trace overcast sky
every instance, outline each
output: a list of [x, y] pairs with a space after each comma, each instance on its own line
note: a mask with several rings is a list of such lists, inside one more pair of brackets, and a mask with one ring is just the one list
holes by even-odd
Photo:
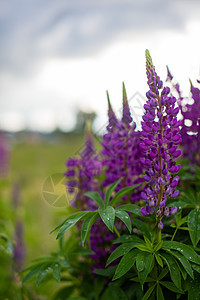
[[[181, 84], [183, 92], [187, 94], [189, 87], [188, 78], [192, 79], [194, 83], [199, 76], [200, 62], [200, 1], [196, 0], [159, 0], [79, 0], [0, 0], [0, 7], [0, 122], [0, 126], [12, 130], [18, 130], [25, 126], [33, 129], [44, 130], [52, 130], [56, 124], [67, 130], [71, 129], [74, 125], [76, 112], [79, 108], [86, 111], [95, 110], [99, 116], [96, 123], [96, 129], [105, 123], [107, 106], [106, 99], [106, 90], [109, 90], [114, 109], [118, 112], [121, 106], [121, 89], [122, 81], [124, 80], [129, 98], [138, 91], [142, 96], [147, 92], [144, 54], [146, 47], [150, 50], [157, 72], [164, 81], [166, 77], [166, 65], [168, 65], [175, 77]], [[137, 104], [137, 100], [131, 100], [132, 110]]]

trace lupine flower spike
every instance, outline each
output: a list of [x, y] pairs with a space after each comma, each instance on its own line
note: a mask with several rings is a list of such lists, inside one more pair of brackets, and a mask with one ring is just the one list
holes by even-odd
[[142, 199], [146, 202], [146, 206], [141, 208], [141, 212], [144, 217], [156, 211], [158, 228], [162, 230], [163, 226], [162, 219], [164, 216], [168, 217], [176, 213], [177, 208], [165, 207], [166, 202], [168, 197], [176, 198], [179, 194], [179, 190], [176, 190], [179, 180], [178, 176], [173, 177], [173, 175], [178, 173], [181, 167], [180, 165], [176, 165], [176, 158], [180, 156], [181, 150], [177, 149], [181, 141], [181, 136], [179, 132], [180, 121], [177, 121], [177, 116], [179, 109], [176, 105], [176, 98], [169, 95], [170, 91], [169, 87], [163, 87], [163, 83], [160, 79], [155, 70], [149, 51], [146, 49], [146, 70], [149, 88], [149, 90], [146, 94], [148, 100], [144, 106], [145, 112], [142, 124], [142, 142], [140, 145], [143, 155], [141, 161], [145, 166], [146, 172], [143, 178], [148, 183], [146, 189], [141, 194]]
[[[102, 147], [103, 148], [101, 152], [102, 156], [102, 161], [105, 172], [106, 178], [103, 182], [103, 186], [106, 187], [111, 184], [118, 180], [119, 178], [123, 177], [123, 179], [117, 187], [116, 190], [117, 191], [124, 187], [132, 185], [141, 181], [142, 165], [140, 161], [139, 136], [140, 133], [135, 131], [136, 125], [133, 121], [128, 103], [126, 91], [124, 82], [122, 86], [123, 102], [123, 109], [121, 121], [117, 119], [113, 111], [108, 94], [108, 108], [109, 124], [107, 127], [108, 132], [103, 136]], [[131, 200], [134, 201], [139, 200], [140, 196], [135, 193], [131, 195]]]

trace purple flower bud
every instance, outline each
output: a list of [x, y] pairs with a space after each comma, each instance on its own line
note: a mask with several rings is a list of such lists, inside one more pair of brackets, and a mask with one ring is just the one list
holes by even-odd
[[151, 177], [145, 174], [144, 176], [143, 174], [143, 179], [148, 182], [151, 180]]
[[172, 154], [174, 158], [176, 158], [180, 156], [181, 154], [181, 150], [178, 150], [176, 151]]
[[173, 111], [172, 113], [174, 114], [178, 114], [179, 110], [179, 108], [177, 106]]
[[165, 184], [165, 182], [162, 177], [159, 177], [158, 180], [158, 184], [164, 186]]
[[171, 215], [175, 215], [177, 211], [177, 207], [173, 207], [172, 209], [171, 207], [170, 213]]
[[144, 124], [143, 123], [142, 128], [143, 130], [148, 133], [151, 132], [151, 128], [147, 126]]
[[147, 216], [148, 214], [145, 207], [142, 207], [141, 209], [141, 213], [143, 216]]
[[171, 154], [175, 152], [177, 148], [177, 146], [173, 145], [172, 147], [167, 150], [171, 153]]
[[141, 192], [141, 198], [144, 200], [148, 200], [148, 197], [145, 192]]
[[158, 225], [158, 228], [162, 230], [163, 228], [163, 223], [160, 221]]
[[179, 190], [177, 190], [172, 194], [171, 195], [172, 198], [177, 198], [179, 194]]
[[160, 207], [165, 207], [166, 200], [162, 200], [160, 203]]

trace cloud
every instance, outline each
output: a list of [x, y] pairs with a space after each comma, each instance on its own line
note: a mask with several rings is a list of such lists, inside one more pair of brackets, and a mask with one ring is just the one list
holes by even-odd
[[109, 0], [103, 1], [98, 0], [94, 1], [90, 0], [79, 1], [53, 0], [12, 0], [3, 2], [0, 15], [1, 25], [0, 38], [1, 48], [0, 67], [12, 72], [23, 73], [40, 64], [41, 60], [51, 57], [71, 57], [88, 56], [100, 51], [121, 36], [131, 33], [135, 37], [166, 28], [176, 30], [184, 30], [185, 22], [187, 18], [194, 17], [195, 12], [199, 11], [200, 5], [198, 1], [157, 1], [159, 0], [145, 1]]

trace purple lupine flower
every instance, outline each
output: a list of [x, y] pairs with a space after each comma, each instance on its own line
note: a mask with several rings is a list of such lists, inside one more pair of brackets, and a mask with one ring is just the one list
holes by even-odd
[[13, 250], [14, 257], [13, 255], [14, 261], [14, 267], [17, 272], [21, 271], [22, 269], [25, 257], [26, 250], [25, 249], [23, 234], [23, 224], [19, 219], [16, 223], [14, 241], [14, 252]]
[[84, 194], [89, 191], [99, 191], [99, 186], [98, 181], [95, 177], [100, 175], [101, 169], [101, 162], [96, 152], [94, 145], [92, 134], [89, 128], [86, 133], [86, 137], [85, 144], [84, 148], [80, 154], [80, 157], [69, 158], [67, 162], [66, 161], [67, 170], [64, 175], [68, 178], [66, 185], [67, 185], [68, 192], [72, 194], [75, 193], [75, 197], [72, 205], [77, 207], [81, 210], [95, 209], [93, 201], [89, 199]]
[[[103, 149], [101, 151], [102, 159], [102, 163], [105, 170], [106, 179], [102, 183], [104, 187], [106, 187], [111, 184], [118, 180], [119, 178], [123, 178], [119, 185], [117, 186], [116, 191], [120, 190], [121, 188], [142, 182], [143, 178], [141, 177], [142, 171], [142, 164], [140, 160], [140, 150], [139, 146], [140, 142], [139, 138], [140, 136], [140, 132], [135, 131], [136, 125], [132, 120], [127, 98], [126, 91], [124, 83], [123, 84], [123, 106], [122, 119], [118, 120], [115, 115], [112, 108], [109, 97], [108, 98], [108, 108], [109, 124], [107, 127], [108, 132], [104, 134], [102, 144]], [[133, 201], [139, 200], [141, 193], [135, 192], [130, 196]]]
[[145, 175], [143, 176], [144, 180], [148, 182], [147, 187], [141, 194], [142, 199], [146, 202], [146, 206], [141, 208], [141, 213], [145, 216], [151, 214], [156, 210], [158, 226], [161, 230], [163, 227], [161, 220], [164, 215], [169, 216], [173, 209], [165, 207], [168, 195], [175, 199], [178, 195], [178, 191], [175, 191], [179, 179], [177, 175], [174, 179], [172, 174], [176, 174], [180, 169], [180, 165], [176, 165], [176, 158], [181, 155], [181, 150], [178, 150], [178, 146], [181, 142], [180, 128], [180, 122], [176, 120], [179, 109], [176, 105], [176, 98], [170, 95], [170, 91], [169, 87], [163, 87], [163, 83], [160, 79], [155, 70], [149, 51], [146, 49], [146, 67], [148, 83], [150, 90], [146, 93], [148, 100], [144, 107], [146, 112], [143, 117], [142, 126], [142, 142], [140, 146], [143, 156], [141, 160], [146, 167]]
[[190, 91], [193, 102], [192, 104], [188, 103], [189, 98], [183, 97], [178, 83], [174, 81], [173, 76], [169, 76], [170, 72], [168, 67], [168, 72], [167, 81], [170, 81], [174, 90], [178, 93], [178, 103], [182, 116], [182, 127], [180, 132], [182, 139], [181, 146], [183, 150], [183, 156], [190, 159], [191, 163], [199, 163], [200, 159], [200, 124], [199, 120], [200, 112], [200, 90], [194, 87], [190, 80], [191, 86]]
[[8, 174], [9, 165], [10, 155], [10, 149], [8, 141], [4, 134], [1, 131], [0, 133], [0, 177], [6, 177]]

